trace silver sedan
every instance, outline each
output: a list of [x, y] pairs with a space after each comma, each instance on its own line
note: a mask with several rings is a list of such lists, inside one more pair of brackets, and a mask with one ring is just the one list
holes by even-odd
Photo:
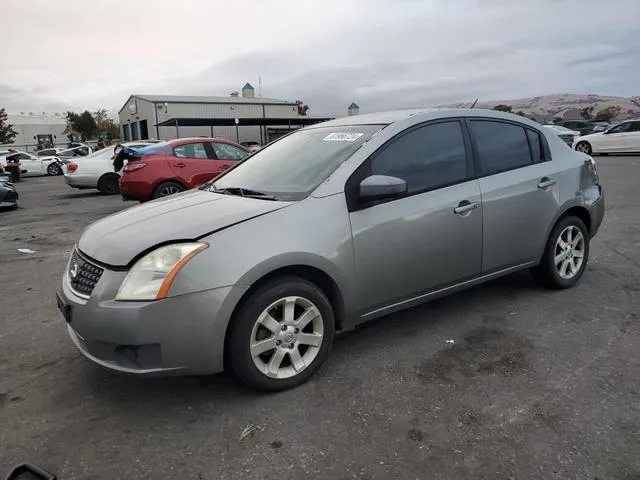
[[556, 134], [525, 118], [495, 111], [456, 109], [400, 111], [348, 117], [298, 130], [268, 145], [238, 165], [199, 188], [140, 205], [102, 219], [86, 229], [71, 254], [57, 296], [71, 339], [85, 356], [108, 369], [139, 375], [210, 374], [229, 368], [248, 386], [268, 392], [290, 388], [308, 380], [327, 358], [336, 332], [519, 270], [530, 269], [535, 279], [548, 288], [565, 289], [578, 283], [588, 264], [590, 240], [596, 234], [604, 217], [604, 199], [594, 161], [582, 152], [571, 151]]

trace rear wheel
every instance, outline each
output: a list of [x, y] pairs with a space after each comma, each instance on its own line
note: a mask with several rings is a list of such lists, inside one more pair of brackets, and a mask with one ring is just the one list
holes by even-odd
[[49, 164], [47, 168], [47, 175], [52, 176], [57, 176], [63, 174], [62, 169], [59, 164], [54, 162], [54, 163]]
[[168, 181], [160, 184], [155, 190], [153, 196], [154, 199], [169, 196], [186, 190], [184, 186], [177, 182], [172, 181]]
[[113, 173], [109, 173], [102, 176], [99, 180], [97, 185], [97, 189], [103, 194], [108, 195], [113, 195], [119, 193], [119, 176]]
[[325, 361], [331, 348], [335, 334], [333, 309], [325, 294], [316, 285], [298, 277], [280, 277], [258, 288], [243, 304], [233, 319], [228, 340], [228, 357], [231, 368], [238, 378], [249, 387], [263, 391], [279, 391], [295, 387], [309, 380]]
[[591, 146], [588, 142], [584, 141], [580, 141], [576, 146], [575, 149], [580, 152], [584, 153], [588, 155], [591, 155], [592, 151], [592, 147]]
[[580, 280], [586, 268], [589, 255], [589, 234], [584, 222], [575, 216], [567, 216], [559, 221], [554, 228], [549, 238], [541, 263], [530, 270], [536, 281], [547, 288], [558, 289], [563, 289], [572, 287]]

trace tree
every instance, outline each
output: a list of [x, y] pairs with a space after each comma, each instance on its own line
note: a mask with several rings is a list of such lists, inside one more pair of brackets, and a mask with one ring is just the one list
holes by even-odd
[[520, 110], [516, 112], [515, 111], [516, 115], [518, 115], [524, 117], [526, 117], [526, 114], [521, 110]]
[[7, 124], [8, 116], [4, 108], [0, 108], [0, 144], [5, 144], [12, 143], [17, 134], [13, 129], [11, 124]]
[[67, 122], [67, 126], [64, 133], [78, 132], [81, 136], [82, 141], [95, 138], [98, 131], [98, 128], [95, 120], [93, 116], [89, 111], [86, 110], [80, 114], [69, 111], [66, 114], [65, 118]]
[[98, 132], [104, 131], [106, 127], [106, 123], [109, 119], [107, 111], [104, 109], [99, 109], [93, 113], [93, 117], [95, 121], [97, 128]]
[[93, 113], [93, 117], [95, 121], [97, 129], [97, 134], [104, 134], [108, 140], [112, 140], [120, 136], [119, 129], [119, 125], [112, 119], [108, 115], [107, 110], [103, 109], [99, 109]]
[[553, 123], [557, 123], [564, 120], [563, 119], [562, 117], [554, 117], [552, 121]]
[[580, 115], [583, 119], [588, 120], [592, 119], [593, 115], [594, 107], [592, 106], [588, 106], [590, 107], [586, 107], [581, 110]]
[[107, 140], [112, 140], [120, 137], [120, 127], [115, 121], [111, 119], [107, 119], [104, 123], [101, 132], [106, 133]]
[[493, 107], [493, 110], [511, 113], [512, 112], [512, 108], [510, 105], [500, 104]]
[[611, 106], [607, 107], [598, 111], [594, 118], [595, 120], [600, 121], [610, 122], [614, 119], [620, 114], [621, 109], [622, 108], [616, 105]]

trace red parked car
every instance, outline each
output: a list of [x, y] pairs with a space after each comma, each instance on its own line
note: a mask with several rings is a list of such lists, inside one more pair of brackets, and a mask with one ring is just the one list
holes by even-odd
[[142, 202], [170, 195], [202, 185], [245, 158], [251, 153], [247, 148], [233, 142], [216, 138], [182, 138], [135, 149], [127, 157], [128, 162], [125, 166], [119, 182], [121, 195], [124, 200], [138, 200]]

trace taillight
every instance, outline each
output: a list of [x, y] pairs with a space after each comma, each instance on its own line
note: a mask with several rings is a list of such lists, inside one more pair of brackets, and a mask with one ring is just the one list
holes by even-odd
[[585, 164], [587, 168], [587, 169], [592, 177], [595, 184], [599, 186], [599, 176], [596, 168], [596, 164], [595, 160], [591, 157], [590, 156], [585, 160]]
[[138, 162], [135, 162], [131, 163], [127, 163], [127, 164], [124, 168], [124, 172], [133, 172], [145, 167], [148, 164], [144, 163]]
[[67, 171], [68, 173], [72, 173], [76, 171], [78, 169], [78, 165], [72, 162], [69, 162], [67, 165]]

